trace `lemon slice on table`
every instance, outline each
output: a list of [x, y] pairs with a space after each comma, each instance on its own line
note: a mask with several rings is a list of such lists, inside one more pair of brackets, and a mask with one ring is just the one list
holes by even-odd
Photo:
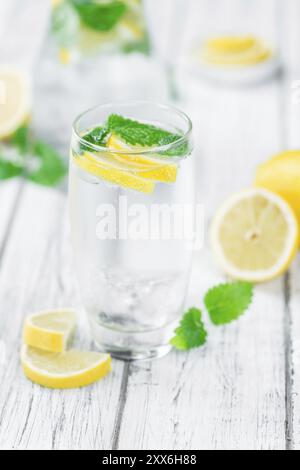
[[258, 187], [262, 187], [276, 193], [288, 202], [293, 209], [297, 217], [299, 225], [300, 227], [300, 150], [293, 151], [286, 151], [274, 157], [270, 160], [260, 165], [257, 170], [254, 184]]
[[265, 61], [271, 58], [272, 54], [271, 49], [264, 44], [265, 43], [258, 38], [252, 37], [222, 37], [209, 39], [204, 43], [201, 55], [203, 61], [209, 64], [224, 66], [251, 66]]
[[8, 137], [14, 133], [29, 117], [31, 104], [29, 82], [26, 74], [19, 70], [8, 66], [5, 67], [1, 66], [0, 69], [0, 139]]
[[56, 353], [44, 351], [24, 345], [21, 352], [21, 361], [24, 373], [27, 378], [33, 382], [45, 387], [52, 388], [62, 389], [83, 387], [91, 384], [99, 380], [108, 374], [111, 370], [111, 359], [110, 355], [96, 352], [86, 352], [75, 350], [71, 350], [61, 353]]
[[[157, 181], [168, 183], [172, 183], [176, 181], [177, 175], [177, 165], [173, 163], [166, 163], [160, 159], [140, 155], [130, 154], [132, 155], [120, 154], [115, 154], [114, 157], [117, 161], [127, 164], [131, 168], [137, 168], [140, 172], [140, 176]], [[133, 149], [119, 138], [112, 134], [109, 139], [107, 144], [109, 148], [113, 150], [129, 151]]]
[[118, 164], [112, 159], [108, 157], [101, 159], [100, 156], [95, 156], [90, 153], [86, 152], [81, 155], [73, 155], [73, 162], [81, 169], [92, 175], [119, 186], [126, 189], [132, 189], [141, 192], [150, 194], [153, 193], [155, 187], [155, 183], [140, 176], [131, 168], [126, 165]]
[[226, 201], [216, 214], [212, 227], [212, 246], [218, 262], [224, 270], [230, 277], [251, 282], [262, 282], [270, 280], [278, 276], [287, 270], [296, 254], [299, 241], [299, 231], [296, 218], [291, 208], [282, 198], [267, 190], [254, 188], [235, 194]]
[[33, 314], [26, 318], [24, 328], [24, 341], [27, 345], [44, 350], [52, 352], [63, 352], [70, 343], [75, 333], [76, 323], [76, 316], [74, 311], [70, 309], [61, 310], [45, 311]]

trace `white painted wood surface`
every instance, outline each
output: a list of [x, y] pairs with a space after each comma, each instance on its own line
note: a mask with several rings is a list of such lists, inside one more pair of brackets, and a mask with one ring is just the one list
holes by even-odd
[[[225, 328], [209, 328], [209, 340], [206, 348], [188, 353], [172, 353], [158, 361], [128, 364], [115, 361], [112, 375], [100, 383], [82, 390], [61, 392], [45, 390], [26, 381], [20, 370], [18, 351], [21, 341], [22, 320], [26, 314], [37, 309], [74, 304], [78, 305], [68, 241], [66, 203], [65, 194], [16, 181], [0, 184], [0, 339], [6, 350], [5, 360], [0, 361], [0, 448], [29, 449], [262, 449], [300, 449], [300, 272], [298, 259], [286, 277], [256, 289], [255, 301], [246, 316], [235, 324]], [[300, 79], [299, 30], [300, 5], [298, 0], [288, 0], [283, 4], [275, 0], [251, 1], [251, 9], [259, 11], [258, 31], [281, 40], [289, 75], [254, 88], [233, 89], [197, 81], [180, 72], [178, 82], [181, 104], [194, 120], [198, 169], [199, 201], [204, 202], [208, 224], [218, 204], [229, 194], [251, 184], [257, 164], [283, 148], [299, 148], [300, 103], [293, 100], [291, 84]], [[100, 59], [91, 76], [88, 69], [78, 69], [76, 81], [69, 71], [55, 67], [46, 53], [37, 67], [34, 123], [40, 134], [67, 154], [70, 124], [74, 114], [96, 101], [147, 94], [147, 98], [166, 101], [168, 92], [163, 73], [154, 63], [130, 57], [127, 67], [139, 71], [135, 74], [119, 74], [120, 64], [117, 60], [105, 64], [105, 74], [99, 75]], [[224, 278], [213, 262], [207, 242], [205, 248], [195, 256], [195, 263], [187, 304], [201, 306], [201, 299], [206, 289]], [[197, 14], [194, 0], [189, 0], [187, 25], [181, 50], [187, 50], [196, 30], [206, 33], [205, 12], [211, 14], [214, 8], [221, 8], [222, 0], [197, 0]], [[83, 346], [90, 347], [84, 319], [80, 316], [81, 326], [78, 340]], [[239, 15], [246, 12], [244, 0], [234, 0]], [[252, 25], [249, 9], [246, 24]], [[242, 16], [233, 16], [235, 23]], [[141, 68], [148, 72], [143, 77]]]

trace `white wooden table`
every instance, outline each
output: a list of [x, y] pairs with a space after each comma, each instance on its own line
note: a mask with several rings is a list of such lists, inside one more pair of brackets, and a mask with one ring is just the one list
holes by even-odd
[[[17, 180], [0, 183], [0, 449], [8, 449], [225, 449], [300, 449], [300, 264], [298, 259], [288, 273], [277, 281], [256, 288], [255, 300], [246, 316], [238, 322], [225, 328], [209, 328], [209, 341], [205, 348], [186, 353], [173, 352], [163, 359], [150, 362], [125, 363], [114, 361], [112, 374], [101, 382], [85, 389], [69, 391], [50, 391], [30, 383], [22, 375], [19, 358], [23, 317], [30, 312], [49, 307], [78, 305], [68, 239], [65, 191], [47, 189]], [[300, 102], [292, 88], [300, 78], [300, 35], [299, 31], [300, 1], [255, 0], [260, 13], [259, 26], [279, 40], [285, 51], [286, 76], [255, 88], [235, 89], [194, 81], [181, 72], [177, 83], [181, 98], [180, 106], [190, 113], [195, 125], [196, 149], [195, 158], [199, 159], [198, 172], [199, 201], [205, 204], [207, 224], [223, 198], [234, 191], [250, 185], [257, 165], [281, 149], [300, 147]], [[114, 61], [99, 72], [95, 64], [92, 75], [80, 67], [76, 80], [69, 71], [55, 67], [46, 52], [36, 66], [34, 126], [39, 133], [67, 154], [71, 120], [77, 112], [95, 102], [117, 98], [144, 97], [166, 101], [168, 89], [164, 74], [158, 65], [134, 58], [127, 59], [128, 79], [119, 73], [120, 62]], [[195, 255], [194, 268], [187, 305], [200, 305], [204, 291], [224, 278], [214, 264], [207, 241], [205, 248]], [[199, 31], [206, 31], [205, 15], [197, 15], [189, 2], [188, 21], [194, 24], [197, 18]], [[81, 318], [81, 326], [77, 344], [87, 347], [91, 346], [85, 320]], [[211, 8], [212, 0], [196, 1], [205, 10]], [[222, 2], [214, 0], [215, 7], [219, 8]], [[189, 39], [186, 32], [181, 44]], [[192, 26], [186, 31], [196, 31]]]

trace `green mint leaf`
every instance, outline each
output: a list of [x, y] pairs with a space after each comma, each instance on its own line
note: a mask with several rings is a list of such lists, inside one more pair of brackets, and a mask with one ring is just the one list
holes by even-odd
[[129, 54], [134, 52], [138, 52], [145, 55], [150, 55], [151, 49], [151, 45], [148, 34], [145, 31], [143, 39], [136, 41], [132, 41], [125, 43], [123, 47], [122, 46], [122, 50], [125, 54]]
[[188, 350], [199, 347], [205, 344], [207, 338], [207, 334], [206, 330], [202, 321], [202, 314], [200, 310], [196, 308], [191, 308], [186, 312], [181, 321], [179, 327], [175, 331], [175, 336], [171, 339], [170, 343], [177, 349], [182, 350]]
[[227, 324], [237, 319], [245, 312], [252, 302], [253, 294], [253, 285], [247, 282], [232, 282], [234, 283], [222, 284], [209, 290], [205, 296], [204, 302], [212, 321], [215, 325], [222, 325]]
[[39, 140], [34, 143], [32, 151], [33, 155], [37, 158], [38, 168], [35, 170], [29, 170], [27, 173], [27, 177], [32, 181], [39, 184], [47, 186], [53, 186], [57, 184], [65, 175], [67, 170], [66, 166], [61, 156], [49, 145], [40, 140]]
[[[180, 139], [182, 135], [174, 134], [158, 127], [148, 124], [143, 123], [120, 116], [121, 115], [111, 114], [108, 119], [107, 126], [109, 130], [117, 135], [128, 144], [134, 146], [148, 147], [161, 146], [173, 143]], [[188, 151], [188, 142], [181, 143], [170, 150], [163, 152], [162, 155], [175, 156], [187, 155]]]
[[125, 3], [121, 1], [113, 1], [109, 3], [104, 4], [98, 3], [92, 0], [70, 0], [72, 5], [78, 14], [81, 20], [85, 25], [94, 30], [105, 32], [112, 30], [120, 20], [123, 16], [127, 9], [127, 7]]
[[[94, 145], [105, 146], [109, 132], [105, 127], [96, 127], [86, 134], [83, 137], [84, 140]], [[89, 147], [82, 143], [80, 145], [81, 150], [91, 150]]]
[[26, 126], [22, 126], [16, 131], [10, 139], [10, 143], [16, 147], [22, 156], [29, 152], [31, 144], [29, 128]]
[[0, 180], [3, 180], [15, 177], [21, 175], [23, 171], [23, 167], [17, 164], [4, 159], [4, 158], [0, 156]]
[[73, 7], [69, 3], [64, 1], [64, 2], [55, 7], [52, 11], [51, 20], [51, 32], [55, 37], [58, 44], [62, 47], [72, 47], [76, 42], [76, 38], [78, 34], [79, 26], [80, 21], [76, 12]]

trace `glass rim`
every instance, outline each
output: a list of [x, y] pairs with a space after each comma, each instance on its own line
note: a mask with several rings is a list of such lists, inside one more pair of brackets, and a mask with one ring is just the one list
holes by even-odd
[[[73, 133], [81, 144], [94, 150], [103, 153], [110, 153], [131, 155], [161, 153], [165, 152], [186, 142], [191, 136], [193, 129], [193, 125], [191, 120], [186, 113], [174, 106], [145, 100], [130, 100], [126, 101], [122, 100], [123, 101], [116, 101], [108, 102], [96, 105], [79, 114], [72, 124], [72, 131]], [[158, 108], [158, 109], [170, 111], [179, 116], [187, 123], [187, 130], [177, 139], [171, 143], [149, 148], [142, 149], [144, 148], [118, 150], [114, 150], [104, 146], [94, 144], [84, 139], [84, 138], [79, 131], [78, 126], [81, 119], [97, 109], [113, 107], [111, 106], [134, 106], [151, 105]]]

